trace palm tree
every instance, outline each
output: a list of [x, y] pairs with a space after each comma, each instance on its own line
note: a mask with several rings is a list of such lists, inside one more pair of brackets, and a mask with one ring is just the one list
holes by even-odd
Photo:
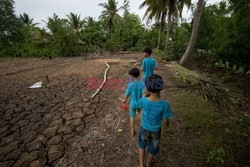
[[168, 46], [170, 34], [172, 17], [174, 15], [178, 17], [178, 13], [180, 17], [183, 15], [181, 15], [184, 5], [187, 5], [188, 9], [191, 5], [191, 0], [144, 0], [144, 1], [140, 6], [140, 8], [147, 6], [147, 9], [145, 13], [144, 18], [147, 16], [149, 20], [152, 20], [154, 17], [157, 21], [161, 20], [160, 23], [161, 25], [159, 31], [158, 39], [158, 43], [157, 47], [159, 50], [161, 38], [161, 33], [164, 29], [165, 24], [166, 16], [168, 16], [168, 23], [166, 39], [165, 48], [164, 50], [166, 50]]
[[156, 20], [160, 22], [158, 38], [157, 50], [158, 49], [160, 48], [161, 37], [161, 33], [164, 29], [165, 25], [165, 21], [167, 12], [167, 7], [166, 2], [168, 1], [164, 0], [144, 0], [144, 2], [140, 5], [140, 9], [146, 6], [147, 6], [147, 8], [143, 18], [144, 20], [147, 16], [148, 20], [149, 21], [150, 21], [155, 18]]
[[80, 13], [79, 15], [72, 13], [68, 14], [70, 15], [65, 15], [68, 17], [70, 25], [76, 32], [80, 37], [81, 35], [81, 31], [84, 26], [86, 22], [85, 20], [81, 20]]
[[177, 5], [178, 13], [181, 19], [182, 19], [182, 14], [184, 6], [185, 4], [187, 7], [189, 11], [189, 7], [190, 9], [192, 2], [191, 4], [191, 0], [178, 0]]
[[107, 20], [110, 34], [111, 34], [111, 36], [114, 31], [114, 29], [116, 22], [117, 17], [121, 17], [118, 15], [118, 11], [119, 11], [124, 7], [119, 7], [118, 9], [117, 4], [119, 3], [115, 0], [108, 0], [108, 3], [99, 3], [99, 6], [103, 7], [104, 9], [101, 14], [100, 18], [102, 19], [106, 19]]
[[164, 50], [166, 51], [168, 47], [170, 35], [171, 26], [172, 20], [172, 16], [175, 14], [178, 18], [178, 16], [182, 18], [182, 13], [184, 5], [186, 5], [188, 8], [189, 9], [191, 5], [191, 0], [168, 0], [167, 7], [168, 5], [168, 23], [166, 39], [165, 48]]
[[30, 19], [29, 15], [25, 13], [21, 14], [20, 17], [21, 21], [24, 25], [29, 26], [35, 26], [39, 23], [33, 23], [33, 20], [35, 19]]
[[179, 63], [179, 64], [183, 66], [184, 65], [185, 65], [188, 59], [191, 55], [193, 48], [195, 44], [198, 31], [199, 26], [202, 13], [202, 9], [204, 1], [205, 0], [200, 0], [198, 1], [197, 10], [195, 16], [192, 32], [192, 34], [187, 48], [184, 54]]
[[176, 13], [176, 3], [177, 5], [176, 1], [178, 0], [168, 0], [168, 5], [167, 3], [168, 9], [168, 19], [167, 30], [166, 39], [165, 46], [164, 50], [166, 51], [168, 46], [170, 34], [171, 25], [172, 17], [172, 13], [173, 15], [175, 11]]

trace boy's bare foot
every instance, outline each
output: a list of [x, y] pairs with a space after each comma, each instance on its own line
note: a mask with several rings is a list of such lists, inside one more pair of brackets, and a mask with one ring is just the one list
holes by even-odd
[[157, 161], [156, 157], [154, 156], [153, 156], [151, 161], [150, 164], [147, 164], [147, 167], [152, 167]]

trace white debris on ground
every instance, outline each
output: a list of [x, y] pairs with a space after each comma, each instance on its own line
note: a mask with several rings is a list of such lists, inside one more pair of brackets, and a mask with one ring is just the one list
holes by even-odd
[[28, 87], [32, 89], [36, 88], [40, 88], [42, 86], [42, 82], [37, 82], [30, 87]]

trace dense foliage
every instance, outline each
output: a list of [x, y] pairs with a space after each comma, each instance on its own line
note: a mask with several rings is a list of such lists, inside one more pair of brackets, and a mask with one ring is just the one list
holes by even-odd
[[[97, 51], [140, 51], [145, 47], [160, 48], [155, 51], [161, 53], [163, 59], [170, 60], [179, 60], [185, 51], [191, 35], [193, 21], [189, 23], [181, 19], [181, 13], [184, 4], [189, 4], [188, 1], [176, 1], [178, 10], [178, 14], [172, 16], [171, 27], [168, 31], [169, 26], [165, 22], [167, 18], [167, 11], [162, 9], [164, 16], [162, 17], [162, 12], [155, 15], [150, 16], [149, 21], [157, 21], [152, 26], [144, 25], [141, 19], [135, 14], [129, 12], [129, 2], [125, 0], [123, 5], [119, 7], [115, 0], [109, 0], [98, 5], [103, 9], [98, 21], [88, 16], [83, 19], [80, 15], [72, 13], [65, 15], [65, 18], [60, 18], [55, 14], [46, 20], [46, 27], [40, 29], [26, 13], [19, 16], [15, 15], [13, 0], [0, 0], [0, 40], [0, 57], [31, 57], [54, 56], [75, 56]], [[210, 5], [204, 4], [202, 16], [196, 44], [194, 52], [213, 63], [221, 61], [224, 62], [229, 62], [231, 66], [235, 65], [244, 67], [246, 70], [249, 64], [250, 24], [249, 0], [231, 0], [228, 2], [222, 2], [218, 4]], [[167, 50], [163, 51], [167, 45], [165, 44], [167, 31], [170, 35]], [[192, 9], [193, 15], [195, 15], [195, 7], [193, 4]], [[157, 6], [154, 6], [154, 10], [157, 10]]]
[[211, 60], [226, 62], [227, 60], [232, 65], [245, 66], [249, 65], [249, 61], [250, 39], [250, 34], [249, 30], [250, 26], [250, 17], [249, 19], [250, 11], [249, 9], [250, 1], [245, 0], [241, 0], [237, 1], [232, 0], [230, 6], [226, 2], [222, 2], [218, 5], [204, 6], [203, 13], [200, 26], [196, 48], [201, 50], [206, 53], [207, 58]]

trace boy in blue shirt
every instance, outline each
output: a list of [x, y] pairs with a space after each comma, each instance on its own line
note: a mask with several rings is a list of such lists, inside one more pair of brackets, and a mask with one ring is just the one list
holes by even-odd
[[126, 96], [126, 98], [121, 102], [125, 103], [128, 98], [130, 97], [130, 121], [131, 133], [133, 137], [135, 135], [134, 128], [136, 114], [137, 108], [137, 104], [138, 102], [141, 98], [143, 94], [145, 89], [145, 85], [144, 82], [141, 81], [137, 78], [140, 76], [140, 72], [138, 68], [131, 68], [128, 73], [130, 76], [130, 81], [133, 81], [128, 84], [125, 94]]
[[161, 99], [160, 92], [163, 88], [163, 80], [161, 76], [154, 74], [147, 78], [146, 78], [145, 82], [147, 90], [151, 93], [149, 97], [144, 97], [138, 102], [137, 107], [138, 109], [142, 109], [142, 115], [141, 128], [138, 137], [139, 155], [140, 163], [140, 167], [143, 167], [144, 164], [143, 164], [145, 148], [148, 147], [148, 152], [147, 167], [152, 165], [155, 159], [155, 155], [159, 152], [159, 147], [161, 132], [161, 128], [162, 124], [167, 126], [168, 128], [169, 126], [169, 120], [172, 116], [172, 112], [169, 103], [166, 101]]
[[148, 77], [152, 75], [153, 75], [154, 71], [154, 70], [157, 66], [156, 60], [155, 59], [150, 57], [151, 53], [152, 55], [152, 50], [149, 48], [145, 48], [143, 52], [145, 53], [143, 54], [145, 58], [142, 62], [142, 71], [144, 71], [143, 78], [144, 80]]

